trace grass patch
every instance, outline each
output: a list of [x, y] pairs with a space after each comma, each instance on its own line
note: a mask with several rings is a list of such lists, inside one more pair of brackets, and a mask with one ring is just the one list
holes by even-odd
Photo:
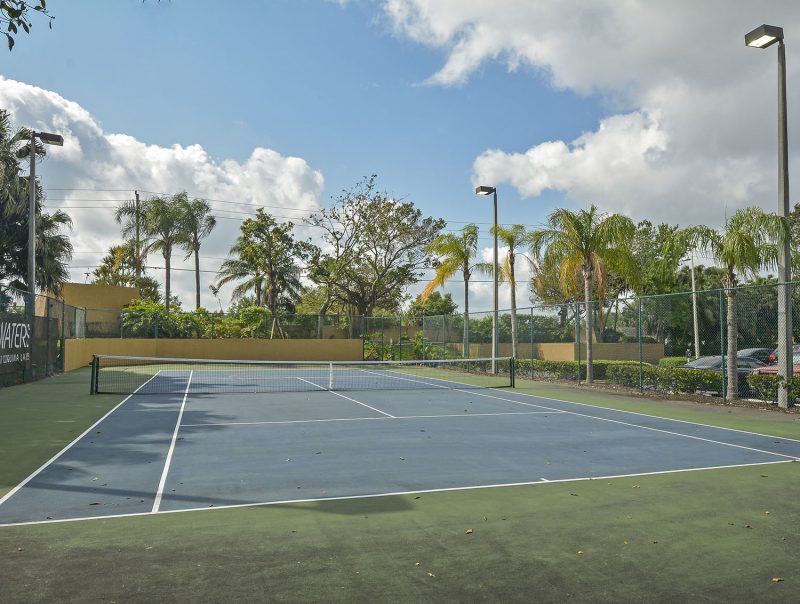
[[800, 463], [618, 479], [278, 506], [270, 506], [6, 528], [0, 529], [4, 601], [191, 601], [365, 601], [382, 600], [407, 601], [665, 601], [791, 601], [800, 595], [796, 553], [800, 547]]

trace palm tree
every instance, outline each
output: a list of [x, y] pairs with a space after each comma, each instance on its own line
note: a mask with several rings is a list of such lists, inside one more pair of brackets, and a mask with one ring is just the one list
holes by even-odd
[[765, 270], [776, 265], [780, 248], [785, 240], [790, 237], [790, 227], [785, 218], [772, 214], [768, 214], [759, 208], [751, 207], [739, 210], [729, 218], [721, 232], [704, 226], [692, 227], [687, 230], [692, 244], [710, 254], [725, 271], [724, 282], [726, 299], [727, 361], [726, 359], [728, 385], [726, 395], [726, 400], [734, 400], [738, 398], [738, 381], [737, 360], [738, 334], [735, 301], [739, 275], [746, 277], [754, 276], [758, 271]]
[[[510, 288], [512, 343], [512, 356], [516, 359], [518, 350], [518, 334], [516, 300], [516, 284], [515, 269], [516, 257], [519, 247], [529, 242], [529, 234], [523, 224], [515, 224], [508, 227], [497, 225], [497, 237], [508, 249], [502, 270], [503, 280], [508, 281]], [[491, 228], [491, 234], [495, 233], [495, 227]]]
[[460, 270], [463, 276], [464, 284], [464, 310], [463, 343], [463, 357], [469, 357], [469, 282], [475, 267], [472, 262], [477, 254], [478, 228], [476, 224], [468, 224], [461, 230], [460, 234], [447, 233], [438, 236], [427, 248], [428, 253], [437, 255], [439, 259], [434, 278], [430, 281], [420, 296], [420, 302], [424, 303], [435, 289], [441, 287]]
[[202, 239], [209, 235], [216, 225], [216, 218], [210, 214], [211, 209], [209, 203], [203, 199], [188, 200], [187, 194], [183, 192], [176, 196], [183, 213], [183, 237], [180, 244], [188, 251], [186, 258], [194, 254], [195, 266], [196, 304], [197, 309], [201, 308], [200, 293], [200, 280], [199, 251]]
[[215, 285], [216, 289], [229, 282], [242, 281], [233, 292], [234, 299], [240, 298], [251, 289], [255, 289], [257, 306], [267, 306], [272, 316], [272, 331], [277, 330], [281, 337], [286, 337], [280, 321], [280, 308], [297, 299], [302, 288], [300, 278], [302, 269], [294, 262], [302, 253], [303, 245], [295, 241], [292, 234], [293, 222], [278, 223], [259, 207], [256, 218], [245, 220], [241, 226], [241, 234], [230, 250], [229, 258], [222, 263]]
[[115, 221], [122, 225], [122, 236], [127, 240], [125, 245], [132, 243], [134, 266], [134, 274], [139, 278], [145, 271], [146, 249], [147, 241], [140, 240], [145, 234], [145, 213], [148, 201], [139, 203], [138, 192], [135, 200], [122, 201], [115, 210]]
[[170, 197], [157, 196], [147, 200], [143, 207], [144, 213], [144, 232], [149, 241], [144, 248], [144, 254], [160, 250], [165, 263], [165, 305], [167, 316], [170, 310], [171, 276], [171, 257], [174, 246], [180, 243], [183, 237], [183, 212], [178, 195]]
[[588, 384], [593, 382], [592, 360], [593, 312], [592, 305], [593, 289], [596, 282], [598, 295], [602, 299], [609, 269], [613, 268], [618, 274], [635, 276], [635, 262], [629, 248], [635, 232], [635, 224], [628, 218], [619, 214], [606, 215], [599, 212], [596, 206], [591, 205], [589, 209], [575, 212], [565, 209], [556, 209], [548, 217], [546, 228], [533, 231], [530, 236], [531, 250], [534, 256], [542, 258], [544, 265], [557, 269], [562, 288], [569, 296], [578, 273], [582, 273], [586, 316], [586, 377]]

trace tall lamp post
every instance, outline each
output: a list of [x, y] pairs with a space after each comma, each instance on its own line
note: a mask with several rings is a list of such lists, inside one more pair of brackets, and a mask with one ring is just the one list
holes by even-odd
[[493, 260], [493, 311], [492, 334], [492, 373], [497, 373], [497, 369], [496, 360], [498, 356], [498, 279], [499, 275], [498, 260], [498, 244], [497, 221], [497, 192], [495, 187], [483, 186], [478, 186], [475, 190], [476, 195], [485, 196], [491, 194], [493, 195], [493, 213], [494, 237]]
[[[778, 214], [786, 219], [789, 215], [788, 137], [786, 91], [786, 70], [783, 28], [764, 24], [745, 35], [745, 44], [749, 47], [764, 49], [778, 42]], [[790, 403], [786, 386], [791, 375], [793, 366], [792, 341], [792, 326], [790, 281], [791, 277], [791, 261], [790, 242], [786, 239], [778, 256], [778, 373], [783, 379], [779, 382], [778, 397], [778, 406], [787, 409]]]
[[[27, 281], [29, 297], [27, 308], [27, 314], [33, 329], [33, 323], [36, 289], [35, 277], [36, 273], [36, 215], [35, 211], [36, 205], [36, 173], [35, 162], [36, 158], [35, 143], [37, 138], [47, 144], [59, 146], [63, 146], [63, 137], [60, 135], [30, 130], [30, 157], [29, 190], [28, 235], [28, 264]], [[28, 381], [33, 378], [33, 355], [29, 354], [26, 372]]]

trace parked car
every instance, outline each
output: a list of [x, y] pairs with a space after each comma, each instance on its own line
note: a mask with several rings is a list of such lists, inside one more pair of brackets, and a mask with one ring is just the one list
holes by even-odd
[[[745, 377], [754, 371], [767, 368], [764, 363], [755, 358], [743, 356], [737, 356], [738, 391], [741, 396], [747, 396], [752, 392]], [[688, 363], [677, 367], [682, 369], [722, 371], [725, 357], [718, 355], [713, 355], [699, 358]]]
[[[778, 350], [776, 347], [769, 356], [766, 364], [772, 365], [773, 364], [777, 364], [778, 358]], [[794, 354], [800, 353], [800, 344], [793, 344], [792, 348], [793, 355]]]
[[[752, 372], [763, 374], [777, 374], [778, 370], [777, 364], [776, 364], [766, 366], [757, 368]], [[793, 372], [795, 375], [800, 374], [800, 350], [795, 350], [793, 354]], [[800, 346], [796, 345], [792, 348], [798, 349]]]
[[754, 358], [765, 364], [769, 364], [769, 360], [774, 351], [767, 348], [748, 348], [737, 351], [737, 357], [747, 357]]

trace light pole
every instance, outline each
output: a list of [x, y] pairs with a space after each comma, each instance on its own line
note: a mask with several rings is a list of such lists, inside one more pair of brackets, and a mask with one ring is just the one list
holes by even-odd
[[[47, 144], [63, 146], [63, 137], [59, 135], [31, 130], [30, 135], [30, 157], [29, 190], [28, 235], [28, 268], [27, 275], [29, 299], [26, 313], [30, 322], [30, 329], [33, 330], [33, 319], [35, 311], [35, 304], [36, 286], [35, 282], [36, 266], [36, 232], [35, 223], [36, 215], [35, 210], [36, 204], [35, 161], [36, 157], [35, 142], [37, 138]], [[33, 355], [29, 354], [26, 380], [33, 380]]]
[[30, 145], [30, 161], [29, 194], [28, 233], [28, 290], [31, 297], [31, 304], [34, 304], [35, 294], [35, 258], [36, 242], [35, 219], [36, 185], [35, 187], [35, 142], [36, 138], [47, 144], [59, 146], [63, 146], [63, 137], [59, 135], [31, 130]]
[[[789, 215], [788, 137], [786, 93], [786, 71], [784, 38], [782, 28], [764, 24], [745, 35], [745, 44], [750, 47], [764, 49], [778, 42], [778, 205], [779, 215], [787, 219]], [[791, 260], [790, 243], [788, 239], [784, 243], [778, 257], [778, 373], [783, 379], [779, 382], [778, 395], [778, 406], [784, 408], [788, 408], [789, 402], [787, 387], [793, 369], [791, 297], [790, 287], [791, 273]]]
[[493, 311], [492, 334], [492, 373], [497, 373], [496, 360], [498, 356], [498, 279], [499, 275], [498, 260], [498, 244], [497, 221], [497, 192], [495, 187], [483, 186], [478, 186], [475, 190], [475, 194], [483, 196], [493, 194], [493, 223], [494, 227], [493, 270]]

